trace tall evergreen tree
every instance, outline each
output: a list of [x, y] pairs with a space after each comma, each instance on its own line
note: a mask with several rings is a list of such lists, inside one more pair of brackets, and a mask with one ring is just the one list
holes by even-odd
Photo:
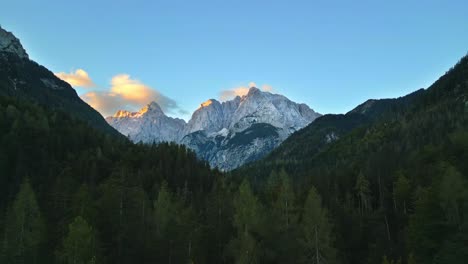
[[356, 194], [358, 198], [359, 210], [362, 216], [364, 212], [369, 210], [370, 208], [370, 184], [368, 180], [362, 172], [361, 171], [357, 177], [355, 187]]
[[336, 251], [333, 245], [334, 241], [334, 236], [332, 232], [332, 226], [328, 217], [327, 209], [322, 208], [322, 203], [321, 198], [314, 187], [312, 187], [307, 196], [304, 206], [300, 225], [301, 231], [302, 257], [301, 260], [304, 263], [313, 263], [317, 264], [324, 263], [330, 264], [337, 263], [337, 258]]
[[175, 196], [169, 189], [166, 182], [163, 182], [158, 194], [157, 198], [154, 203], [154, 222], [156, 233], [156, 245], [158, 248], [158, 258], [160, 262], [175, 263], [184, 263], [191, 262], [194, 258], [198, 257], [197, 253], [200, 227], [197, 224], [197, 218], [191, 207], [185, 205], [183, 197]]
[[425, 188], [418, 188], [416, 193], [415, 208], [414, 214], [410, 217], [408, 230], [409, 240], [409, 250], [414, 253], [414, 260], [418, 263], [430, 263], [440, 247], [440, 242], [442, 241], [446, 231], [444, 212], [440, 207], [440, 203], [436, 192], [435, 192], [433, 187], [427, 187]]
[[281, 230], [287, 230], [293, 225], [295, 225], [295, 221], [297, 220], [295, 202], [295, 195], [290, 178], [284, 169], [282, 169], [279, 175], [280, 179], [280, 183], [278, 195], [274, 205], [274, 209], [277, 213], [278, 218], [280, 222]]
[[57, 253], [57, 258], [59, 263], [70, 264], [95, 264], [100, 262], [99, 251], [99, 246], [95, 230], [87, 223], [87, 221], [80, 216], [77, 216], [70, 225], [68, 233], [64, 239], [62, 246]]
[[206, 251], [207, 256], [206, 263], [224, 263], [225, 259], [224, 248], [231, 238], [231, 234], [233, 233], [232, 220], [232, 194], [229, 189], [225, 177], [217, 177], [214, 183], [211, 191], [206, 200], [206, 224], [204, 233], [206, 234], [205, 243], [213, 243], [213, 246], [207, 248]]
[[249, 182], [245, 179], [240, 186], [238, 193], [234, 201], [234, 217], [233, 225], [237, 232], [236, 237], [229, 243], [228, 248], [229, 253], [234, 259], [237, 264], [259, 263], [262, 256], [262, 246], [260, 240], [263, 234], [263, 209], [258, 199], [254, 194], [251, 189]]
[[6, 219], [6, 223], [4, 233], [3, 252], [5, 263], [38, 263], [39, 253], [42, 244], [45, 240], [45, 226], [40, 209], [37, 202], [35, 194], [27, 178], [26, 178], [22, 184], [18, 193], [11, 207], [8, 211]]
[[443, 173], [441, 183], [439, 187], [439, 194], [441, 206], [444, 211], [447, 220], [447, 224], [451, 225], [455, 227], [460, 227], [462, 220], [462, 211], [463, 199], [466, 195], [466, 181], [460, 173], [456, 168], [450, 165], [440, 165], [443, 166]]
[[411, 188], [409, 180], [406, 178], [404, 174], [400, 172], [398, 175], [393, 187], [394, 205], [395, 208], [398, 212], [402, 212], [405, 216], [407, 214], [408, 206], [409, 201], [410, 203], [411, 197]]
[[269, 221], [266, 224], [268, 231], [265, 244], [268, 245], [267, 255], [272, 261], [282, 263], [292, 263], [297, 257], [297, 251], [298, 247], [297, 240], [297, 223], [298, 217], [297, 212], [296, 199], [290, 177], [283, 168], [279, 174], [272, 173], [269, 180], [268, 188], [267, 203], [270, 209], [267, 213]]
[[82, 217], [89, 223], [91, 224], [91, 221], [95, 221], [97, 217], [97, 211], [95, 207], [95, 203], [92, 196], [91, 197], [90, 191], [87, 185], [81, 185], [79, 189], [75, 193], [72, 198], [71, 207], [73, 215], [78, 215]]

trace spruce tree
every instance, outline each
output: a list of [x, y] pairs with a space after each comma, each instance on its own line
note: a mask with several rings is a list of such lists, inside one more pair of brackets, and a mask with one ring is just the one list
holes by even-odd
[[27, 178], [26, 178], [22, 184], [18, 193], [11, 207], [8, 211], [6, 219], [6, 223], [4, 232], [3, 251], [3, 255], [5, 259], [5, 263], [38, 263], [39, 253], [40, 248], [45, 239], [45, 226], [40, 209], [37, 202], [35, 194]]
[[233, 225], [237, 232], [236, 237], [229, 243], [228, 248], [229, 253], [234, 259], [236, 264], [258, 263], [262, 256], [262, 247], [259, 240], [263, 234], [262, 230], [263, 226], [263, 210], [259, 201], [252, 191], [250, 185], [245, 178], [240, 186], [237, 196], [234, 201], [234, 211], [235, 209]]
[[337, 263], [336, 251], [333, 245], [334, 242], [332, 230], [332, 226], [328, 217], [327, 209], [322, 208], [322, 204], [321, 198], [314, 187], [311, 187], [304, 205], [300, 226], [301, 230], [302, 260], [303, 263], [313, 263], [317, 264], [324, 263], [330, 264]]
[[70, 264], [94, 264], [99, 263], [99, 248], [97, 238], [95, 231], [87, 222], [87, 221], [80, 216], [77, 216], [69, 226], [68, 234], [66, 236], [63, 241], [62, 248], [57, 253], [57, 258], [59, 263]]

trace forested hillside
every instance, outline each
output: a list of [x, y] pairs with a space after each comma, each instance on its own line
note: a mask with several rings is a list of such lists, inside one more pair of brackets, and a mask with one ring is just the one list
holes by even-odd
[[[56, 77], [50, 70], [27, 58], [19, 57], [16, 53], [4, 52], [0, 51], [0, 95], [29, 101], [32, 103], [37, 103], [51, 109], [56, 109], [67, 113], [72, 116], [76, 117], [89, 124], [93, 127], [105, 132], [117, 136], [121, 136], [118, 132], [110, 126], [98, 112], [86, 103], [82, 101], [74, 89], [66, 82]], [[0, 26], [0, 31], [4, 30]]]
[[[278, 150], [265, 159], [234, 172], [235, 178], [241, 179], [247, 174], [252, 176], [253, 184], [262, 192], [271, 172], [282, 169], [291, 176], [297, 194], [302, 197], [312, 185], [316, 187], [323, 200], [323, 206], [328, 209], [335, 236], [334, 244], [342, 263], [380, 263], [385, 255], [387, 263], [397, 262], [408, 263], [465, 263], [468, 258], [468, 184], [468, 57], [464, 57], [460, 62], [426, 90], [417, 92], [410, 105], [404, 107], [388, 108], [381, 117], [369, 123], [361, 122], [353, 129], [340, 134], [338, 138], [318, 148], [309, 142], [326, 139], [326, 134], [337, 130], [337, 126], [328, 126], [329, 117], [324, 116], [286, 141]], [[327, 133], [316, 133], [328, 129]], [[335, 119], [347, 119], [342, 116]], [[340, 120], [336, 124], [344, 125]]]
[[185, 263], [190, 259], [204, 259], [210, 249], [202, 243], [211, 232], [206, 230], [207, 226], [202, 225], [207, 198], [220, 175], [206, 164], [197, 160], [193, 153], [180, 146], [164, 144], [150, 146], [133, 144], [126, 140], [105, 134], [90, 127], [85, 123], [58, 111], [51, 111], [30, 103], [0, 97], [0, 224], [1, 228], [0, 263], [151, 263], [160, 262]]

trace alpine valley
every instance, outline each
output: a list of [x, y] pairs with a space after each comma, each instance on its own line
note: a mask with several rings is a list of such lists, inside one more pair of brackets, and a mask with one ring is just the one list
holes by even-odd
[[132, 141], [146, 143], [173, 142], [185, 145], [196, 152], [199, 158], [208, 161], [210, 165], [224, 171], [228, 171], [250, 162], [260, 159], [268, 154], [293, 133], [303, 128], [321, 116], [306, 105], [293, 102], [284, 96], [263, 91], [252, 86], [246, 95], [238, 96], [231, 100], [223, 102], [211, 99], [201, 104], [187, 123], [183, 120], [166, 116], [157, 103], [152, 102], [137, 112], [131, 112], [120, 110], [113, 116], [106, 118], [107, 122], [124, 135], [129, 137]]
[[168, 117], [154, 101], [137, 112], [119, 111], [107, 120], [82, 100], [68, 83], [57, 78], [51, 71], [31, 60], [18, 39], [11, 33], [0, 28], [0, 263], [71, 264], [195, 263], [252, 264], [314, 263], [323, 264], [467, 264], [468, 254], [468, 55], [463, 57], [430, 86], [394, 99], [367, 100], [346, 114], [329, 114], [321, 116], [305, 105], [295, 103], [283, 96], [250, 88], [246, 95], [223, 102], [211, 99], [201, 104], [189, 121]]

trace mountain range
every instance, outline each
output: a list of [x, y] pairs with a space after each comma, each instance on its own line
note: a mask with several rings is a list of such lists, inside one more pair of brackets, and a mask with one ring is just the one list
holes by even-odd
[[166, 116], [157, 103], [152, 102], [137, 112], [131, 112], [120, 110], [113, 116], [106, 119], [109, 124], [134, 142], [155, 143], [167, 141], [186, 145], [197, 153], [200, 158], [209, 162], [211, 166], [216, 167], [224, 171], [228, 171], [255, 160], [262, 158], [274, 149], [290, 135], [311, 123], [320, 115], [306, 105], [293, 102], [284, 96], [262, 91], [255, 87], [251, 87], [246, 95], [238, 96], [231, 100], [220, 102], [214, 99], [210, 99], [200, 105], [187, 123], [181, 119], [173, 118]]
[[288, 136], [306, 126], [321, 115], [317, 113], [304, 104], [298, 104], [293, 102], [281, 95], [261, 91], [252, 86], [247, 94], [222, 103], [212, 98], [201, 104], [188, 122], [167, 116], [155, 102], [150, 103], [137, 112], [132, 113], [124, 110], [118, 111], [114, 116], [104, 119], [97, 111], [81, 100], [74, 89], [66, 82], [56, 77], [51, 71], [31, 60], [19, 40], [11, 33], [0, 27], [0, 95], [27, 100], [47, 107], [47, 108], [65, 112], [88, 123], [99, 130], [118, 136], [122, 134], [135, 142], [153, 143], [172, 142], [185, 145], [196, 152], [199, 158], [206, 160], [211, 166], [227, 171], [264, 157], [283, 142]]

